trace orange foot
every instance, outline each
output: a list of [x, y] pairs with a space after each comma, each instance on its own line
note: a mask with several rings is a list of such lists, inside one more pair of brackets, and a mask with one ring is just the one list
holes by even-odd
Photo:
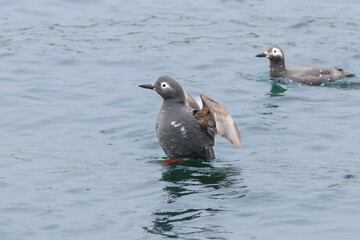
[[182, 160], [179, 159], [166, 159], [162, 161], [161, 164], [163, 165], [167, 165], [179, 162]]

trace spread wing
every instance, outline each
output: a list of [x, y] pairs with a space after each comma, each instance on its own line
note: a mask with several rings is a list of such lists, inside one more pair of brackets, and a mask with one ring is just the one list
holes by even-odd
[[200, 108], [196, 101], [191, 95], [184, 91], [185, 98], [185, 102], [186, 106], [187, 106], [194, 109], [199, 110]]
[[197, 120], [198, 124], [212, 136], [214, 136], [214, 132], [216, 132], [223, 137], [227, 139], [236, 147], [241, 147], [241, 141], [239, 132], [231, 116], [228, 112], [223, 106], [206, 95], [201, 93], [200, 97], [204, 106], [201, 110], [195, 111], [195, 117]]

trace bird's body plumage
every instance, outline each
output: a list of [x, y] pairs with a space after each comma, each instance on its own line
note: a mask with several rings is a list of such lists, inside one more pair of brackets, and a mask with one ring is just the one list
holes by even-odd
[[171, 158], [188, 158], [211, 159], [215, 158], [213, 148], [215, 139], [204, 131], [197, 122], [194, 116], [193, 110], [181, 103], [164, 101], [161, 108], [156, 121], [156, 133], [160, 144], [167, 156]]
[[155, 90], [163, 99], [163, 102], [155, 124], [156, 133], [160, 144], [167, 156], [171, 158], [181, 158], [214, 159], [215, 155], [213, 150], [215, 133], [218, 133], [229, 140], [235, 147], [241, 147], [241, 142], [239, 132], [231, 116], [223, 106], [209, 97], [203, 94], [200, 95], [204, 107], [200, 109], [195, 100], [183, 90], [179, 83], [169, 77], [164, 76], [159, 78], [154, 85], [139, 85], [141, 87]]

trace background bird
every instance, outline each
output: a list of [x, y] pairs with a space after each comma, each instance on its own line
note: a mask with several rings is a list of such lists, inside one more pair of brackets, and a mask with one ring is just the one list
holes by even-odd
[[323, 83], [330, 82], [347, 77], [353, 77], [354, 74], [347, 73], [340, 69], [327, 68], [314, 66], [308, 66], [302, 65], [294, 66], [287, 68], [285, 66], [285, 58], [284, 53], [282, 49], [276, 46], [270, 46], [266, 48], [265, 52], [260, 54], [256, 55], [256, 57], [267, 57], [270, 61], [270, 77], [277, 78], [287, 78], [304, 84], [313, 85], [319, 85]]

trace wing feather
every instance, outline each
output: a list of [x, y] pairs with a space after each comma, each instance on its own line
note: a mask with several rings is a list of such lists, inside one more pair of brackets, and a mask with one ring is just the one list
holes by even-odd
[[233, 119], [229, 113], [222, 105], [211, 98], [204, 94], [199, 94], [203, 104], [203, 108], [196, 113], [196, 117], [200, 125], [204, 128], [212, 128], [212, 130], [216, 130], [218, 134], [227, 139], [236, 147], [241, 147], [241, 140], [240, 135], [238, 129], [233, 120]]
[[196, 101], [191, 95], [184, 91], [185, 98], [185, 102], [186, 106], [187, 106], [194, 109], [199, 110], [200, 108]]

